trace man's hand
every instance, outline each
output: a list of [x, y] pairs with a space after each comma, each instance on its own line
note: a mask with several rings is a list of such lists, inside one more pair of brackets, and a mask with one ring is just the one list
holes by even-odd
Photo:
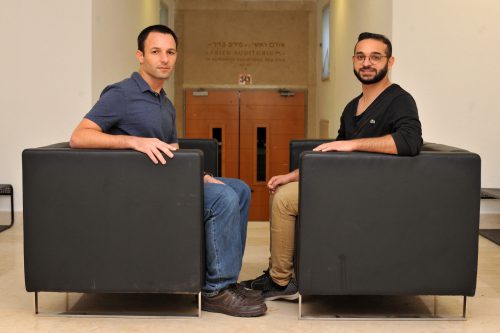
[[204, 183], [212, 183], [224, 185], [226, 184], [217, 179], [210, 175], [206, 174], [203, 179], [204, 181]]
[[274, 193], [279, 186], [284, 185], [290, 182], [294, 181], [298, 181], [299, 175], [299, 170], [297, 169], [287, 174], [274, 176], [268, 181], [267, 186], [270, 192]]
[[130, 139], [131, 143], [131, 147], [135, 150], [139, 151], [148, 155], [151, 160], [157, 165], [159, 161], [162, 164], [166, 164], [166, 161], [162, 154], [162, 152], [170, 158], [174, 157], [172, 151], [178, 150], [177, 149], [176, 145], [168, 144], [156, 138], [152, 138], [132, 137], [131, 135]]

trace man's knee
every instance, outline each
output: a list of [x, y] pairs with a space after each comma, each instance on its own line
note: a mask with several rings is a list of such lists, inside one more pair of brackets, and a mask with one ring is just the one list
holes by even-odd
[[219, 206], [225, 210], [233, 211], [235, 212], [239, 212], [239, 198], [235, 191], [231, 188], [223, 185], [223, 189], [218, 193], [219, 199], [218, 197]]
[[238, 211], [239, 207], [238, 196], [232, 188], [226, 185], [217, 184], [213, 183], [206, 183], [205, 186], [205, 198], [204, 202], [205, 214], [213, 214], [218, 215], [224, 212], [233, 210]]
[[272, 209], [277, 209], [281, 211], [285, 210], [286, 211], [290, 211], [295, 212], [298, 208], [298, 191], [295, 190], [295, 186], [291, 183], [279, 187], [276, 191], [273, 196], [272, 203]]
[[249, 186], [243, 181], [239, 179], [231, 179], [230, 183], [228, 183], [230, 186], [237, 194], [242, 200], [243, 201], [249, 201], [251, 196], [251, 190]]

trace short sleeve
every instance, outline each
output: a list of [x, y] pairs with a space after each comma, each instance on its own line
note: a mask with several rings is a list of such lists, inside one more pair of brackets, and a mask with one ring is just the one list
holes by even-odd
[[112, 85], [105, 88], [101, 94], [100, 98], [92, 108], [84, 117], [96, 123], [101, 128], [103, 132], [107, 133], [120, 122], [126, 110], [126, 99], [123, 90], [115, 85]]

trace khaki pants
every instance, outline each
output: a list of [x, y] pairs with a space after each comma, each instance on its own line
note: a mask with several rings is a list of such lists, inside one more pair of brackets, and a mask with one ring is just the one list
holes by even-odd
[[293, 264], [295, 232], [295, 223], [298, 212], [298, 182], [292, 182], [279, 187], [274, 194], [270, 198], [270, 231], [271, 235], [270, 250], [271, 254], [270, 261], [270, 274], [274, 282], [282, 286], [286, 286], [293, 275]]

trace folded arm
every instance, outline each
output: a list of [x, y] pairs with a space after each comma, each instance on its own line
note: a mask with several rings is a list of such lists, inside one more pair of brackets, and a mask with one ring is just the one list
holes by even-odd
[[132, 149], [144, 153], [156, 164], [161, 163], [165, 165], [166, 161], [162, 153], [173, 159], [173, 152], [179, 148], [178, 143], [168, 144], [156, 138], [147, 138], [123, 135], [113, 135], [105, 133], [102, 130], [94, 121], [84, 118], [74, 130], [70, 140], [70, 147], [75, 148], [90, 148], [113, 149]]
[[349, 140], [342, 140], [330, 142], [322, 144], [317, 147], [312, 150], [314, 151], [326, 152], [329, 151], [346, 151], [344, 152], [358, 151], [379, 153], [390, 154], [398, 154], [398, 152], [395, 141], [392, 135], [389, 134], [381, 137], [369, 138], [365, 138]]

